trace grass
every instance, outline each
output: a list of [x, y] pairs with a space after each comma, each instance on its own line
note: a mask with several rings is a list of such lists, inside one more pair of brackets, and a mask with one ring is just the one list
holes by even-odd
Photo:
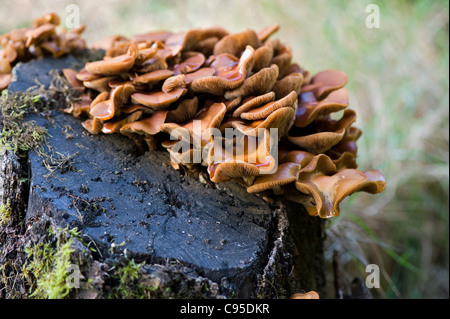
[[[449, 294], [449, 220], [448, 216], [449, 202], [449, 82], [448, 78], [449, 60], [449, 1], [403, 0], [388, 1], [374, 0], [358, 0], [346, 1], [330, 0], [226, 1], [174, 0], [134, 1], [130, 4], [117, 1], [106, 1], [99, 16], [96, 2], [65, 0], [56, 2], [48, 0], [27, 1], [21, 0], [12, 2], [0, 0], [3, 9], [0, 13], [0, 33], [27, 24], [35, 17], [50, 10], [56, 11], [64, 19], [66, 6], [70, 3], [79, 4], [81, 23], [88, 25], [84, 37], [92, 43], [112, 34], [130, 35], [147, 31], [166, 29], [174, 31], [219, 25], [234, 33], [249, 28], [259, 29], [277, 22], [282, 26], [276, 37], [292, 46], [295, 61], [314, 73], [324, 69], [333, 68], [344, 70], [349, 76], [350, 107], [358, 113], [356, 125], [364, 130], [359, 142], [358, 164], [361, 170], [376, 168], [382, 171], [387, 180], [386, 190], [381, 194], [373, 196], [358, 192], [341, 205], [342, 216], [328, 222], [327, 230], [326, 257], [331, 262], [333, 252], [337, 251], [344, 281], [348, 285], [355, 276], [363, 277], [366, 263], [378, 263], [382, 274], [382, 288], [371, 291], [378, 298], [448, 298]], [[368, 29], [365, 25], [367, 4], [378, 4], [380, 11], [380, 28]]]

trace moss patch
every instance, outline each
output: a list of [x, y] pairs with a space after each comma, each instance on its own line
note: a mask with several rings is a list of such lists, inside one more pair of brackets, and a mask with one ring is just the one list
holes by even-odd
[[55, 245], [51, 242], [39, 243], [25, 249], [28, 260], [22, 270], [24, 276], [30, 282], [30, 298], [47, 299], [62, 299], [66, 297], [74, 287], [68, 279], [70, 273], [68, 270], [72, 264], [71, 255], [74, 251], [71, 247], [73, 234], [78, 235], [74, 230], [69, 231], [67, 228], [61, 230]]

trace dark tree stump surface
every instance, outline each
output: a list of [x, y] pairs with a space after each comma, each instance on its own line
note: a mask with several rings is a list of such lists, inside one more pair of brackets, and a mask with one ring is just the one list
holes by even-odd
[[[52, 157], [45, 162], [54, 166], [44, 165], [43, 158], [32, 152], [28, 155], [30, 179], [26, 218], [30, 221], [41, 218], [49, 219], [60, 227], [77, 227], [84, 238], [90, 238], [106, 256], [113, 245], [127, 252], [128, 256], [145, 261], [150, 265], [163, 265], [169, 260], [174, 260], [212, 282], [223, 283], [225, 279], [237, 297], [286, 297], [300, 290], [320, 289], [321, 269], [309, 270], [306, 279], [291, 269], [307, 269], [310, 261], [315, 259], [314, 266], [320, 268], [321, 252], [321, 223], [309, 220], [304, 211], [298, 211], [306, 217], [309, 229], [304, 238], [290, 239], [287, 204], [272, 206], [256, 195], [248, 194], [242, 186], [231, 182], [214, 185], [203, 172], [203, 181], [172, 169], [167, 151], [153, 151], [137, 156], [133, 140], [118, 134], [92, 136], [81, 127], [81, 121], [58, 111], [50, 119], [33, 114], [26, 118], [46, 128], [49, 134], [46, 152]], [[17, 65], [14, 70], [14, 79], [9, 88], [9, 92], [23, 92], [38, 81], [48, 87], [51, 79], [49, 71], [66, 67], [81, 68], [83, 64], [73, 56], [56, 59], [47, 58]], [[308, 251], [309, 256], [300, 256], [303, 248], [294, 245], [315, 240], [319, 251]], [[58, 158], [70, 159], [65, 162], [52, 162]]]

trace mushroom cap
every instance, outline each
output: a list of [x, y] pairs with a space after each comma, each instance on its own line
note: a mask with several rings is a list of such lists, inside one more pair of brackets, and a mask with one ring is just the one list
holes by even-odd
[[241, 86], [233, 90], [229, 91], [225, 93], [225, 98], [229, 100], [239, 97], [264, 94], [270, 91], [274, 85], [278, 76], [278, 66], [274, 64], [269, 67], [261, 69], [256, 73], [245, 79]]
[[33, 20], [33, 27], [36, 28], [42, 25], [47, 24], [59, 25], [60, 24], [60, 20], [59, 16], [55, 13], [54, 12], [50, 12], [46, 14]]
[[279, 156], [279, 162], [280, 164], [287, 163], [295, 163], [300, 165], [300, 169], [304, 167], [314, 158], [315, 154], [309, 152], [296, 150], [292, 150], [294, 151], [290, 151], [282, 157]]
[[318, 101], [313, 92], [309, 91], [303, 92], [300, 94], [299, 101], [299, 106], [297, 112], [296, 118], [294, 124], [297, 127], [304, 127], [308, 125], [320, 116], [328, 114], [339, 111], [345, 108], [349, 105], [349, 97], [347, 89], [341, 88], [336, 90], [329, 93], [327, 97], [320, 101]]
[[142, 120], [125, 124], [121, 127], [120, 132], [125, 135], [137, 134], [140, 135], [155, 135], [161, 131], [161, 127], [165, 120], [167, 115], [167, 111], [158, 111], [154, 113], [154, 114], [147, 118]]
[[348, 78], [347, 74], [339, 70], [326, 70], [318, 73], [313, 77], [310, 84], [303, 87], [301, 92], [312, 91], [318, 100], [322, 100], [331, 92], [343, 87], [347, 82]]
[[102, 77], [98, 78], [88, 81], [83, 81], [83, 83], [84, 87], [95, 90], [99, 92], [101, 92], [110, 91], [110, 87], [109, 83], [115, 79], [115, 77], [113, 76], [105, 76], [107, 77]]
[[291, 61], [293, 56], [291, 47], [286, 44], [279, 44], [276, 49], [275, 51], [276, 51], [272, 59], [271, 63], [278, 65], [279, 69], [279, 78], [281, 78], [285, 76], [286, 75], [286, 71], [289, 67], [291, 65]]
[[185, 88], [186, 86], [185, 79], [185, 75], [183, 74], [177, 74], [179, 75], [172, 76], [166, 79], [163, 84], [161, 89], [164, 93], [168, 93], [178, 88]]
[[254, 30], [248, 29], [242, 32], [231, 34], [224, 36], [221, 40], [217, 42], [214, 48], [213, 54], [217, 56], [224, 53], [228, 53], [238, 57], [244, 49], [248, 46], [252, 46], [255, 50], [261, 46], [261, 42], [258, 37], [257, 33]]
[[275, 93], [276, 99], [279, 99], [284, 97], [291, 92], [294, 91], [298, 94], [300, 93], [301, 87], [303, 83], [303, 75], [300, 73], [292, 73], [275, 82], [271, 90]]
[[256, 72], [265, 67], [266, 67], [270, 66], [274, 53], [274, 49], [272, 45], [272, 42], [269, 41], [260, 47], [255, 50], [254, 63], [253, 68], [253, 72]]
[[0, 91], [7, 88], [9, 85], [11, 80], [12, 74], [0, 74]]
[[363, 191], [375, 194], [381, 192], [385, 187], [385, 182], [384, 178], [380, 172], [376, 170], [367, 171], [363, 173], [355, 169], [344, 169], [330, 176], [322, 175], [312, 175], [300, 172], [296, 184], [296, 188], [301, 192], [313, 196], [315, 202], [314, 206], [306, 207], [310, 215], [317, 215], [323, 218], [327, 218], [340, 215], [339, 203], [346, 197], [358, 191]]
[[293, 115], [296, 111], [291, 107], [283, 107], [276, 110], [269, 115], [266, 119], [262, 120], [247, 122], [237, 120], [232, 122], [232, 126], [237, 129], [242, 133], [248, 135], [256, 136], [259, 128], [265, 128], [269, 129], [271, 128], [275, 128], [279, 130], [278, 135], [279, 139], [283, 137], [289, 129], [289, 124]]
[[346, 132], [346, 129], [356, 120], [356, 113], [352, 110], [346, 110], [339, 121], [332, 120], [329, 118], [325, 118], [317, 122], [317, 126], [310, 129], [311, 134], [308, 134], [297, 136], [295, 131], [292, 135], [288, 136], [288, 141], [309, 151], [317, 154], [324, 153], [340, 142], [343, 138]]
[[310, 291], [306, 293], [296, 293], [291, 296], [290, 299], [320, 299], [318, 293], [314, 291]]
[[[201, 144], [206, 144], [210, 141], [211, 132], [210, 132], [212, 128], [217, 128], [220, 124], [224, 116], [226, 111], [226, 107], [224, 103], [213, 103], [212, 105], [206, 106], [198, 110], [196, 114], [192, 120], [182, 125], [175, 123], [167, 123], [163, 124], [161, 130], [169, 134], [175, 129], [181, 128], [187, 130], [192, 138], [200, 138]], [[197, 128], [194, 123], [194, 120], [200, 121], [199, 132], [195, 130]], [[200, 134], [200, 136], [196, 135]]]
[[277, 186], [282, 186], [296, 181], [298, 173], [300, 169], [300, 165], [290, 162], [289, 162], [278, 165], [277, 171], [273, 174], [261, 175], [256, 178], [252, 186], [247, 187], [247, 192], [252, 193], [261, 192], [265, 190], [271, 189]]
[[135, 70], [140, 73], [144, 73], [151, 72], [157, 70], [163, 70], [168, 69], [168, 66], [166, 61], [166, 57], [161, 56], [161, 51], [163, 50], [159, 50], [157, 54], [156, 54], [152, 57], [138, 66], [135, 66], [134, 69]]
[[201, 67], [202, 67], [205, 62], [206, 59], [204, 55], [200, 53], [198, 53], [188, 58], [179, 64], [175, 64], [173, 67], [174, 76], [175, 75], [183, 73], [190, 73], [197, 70]]
[[264, 42], [274, 33], [279, 30], [280, 26], [278, 23], [276, 23], [261, 30], [257, 33], [258, 39], [261, 41], [259, 42]]
[[134, 65], [136, 60], [139, 56], [139, 51], [136, 43], [130, 44], [130, 46], [126, 54], [117, 56], [106, 60], [102, 60], [93, 62], [89, 62], [85, 64], [85, 67], [88, 72], [95, 75], [117, 75], [126, 72], [131, 69]]
[[56, 26], [56, 25], [49, 23], [45, 23], [35, 28], [28, 30], [25, 34], [27, 38], [25, 45], [26, 47], [30, 47], [33, 44], [40, 43], [38, 42], [43, 41], [43, 39], [47, 38], [51, 35], [55, 34]]
[[119, 115], [121, 111], [121, 107], [128, 102], [129, 97], [136, 91], [132, 85], [122, 85], [113, 90], [110, 95], [110, 99], [102, 102], [100, 102], [91, 107], [90, 113], [91, 115], [104, 121], [112, 119], [115, 115]]
[[[237, 141], [232, 142], [234, 147], [231, 154], [228, 152], [232, 150], [225, 149], [215, 141], [209, 145], [207, 162], [208, 166], [208, 172], [212, 181], [216, 183], [238, 178], [245, 178], [258, 176], [262, 174], [272, 174], [276, 168], [276, 161], [270, 153], [270, 137], [267, 130], [263, 130], [264, 135], [262, 139], [257, 138], [255, 141], [256, 149], [249, 149], [250, 143], [246, 142], [249, 136], [243, 136], [244, 140], [240, 140], [240, 148], [236, 144]], [[245, 153], [238, 152], [239, 149]]]
[[68, 82], [73, 88], [79, 92], [83, 92], [85, 89], [84, 85], [83, 87], [83, 82], [77, 79], [76, 76], [77, 72], [75, 70], [67, 68], [65, 68], [62, 70], [64, 75]]
[[133, 79], [133, 84], [154, 84], [160, 81], [164, 80], [173, 75], [173, 71], [171, 70], [166, 69], [163, 69], [159, 70], [155, 70], [138, 76]]
[[195, 95], [192, 99], [186, 98], [179, 102], [177, 108], [168, 111], [166, 122], [184, 123], [188, 121], [194, 117], [197, 112], [198, 106], [198, 99]]
[[272, 113], [278, 109], [285, 107], [293, 107], [294, 104], [297, 103], [297, 94], [294, 90], [290, 94], [278, 100], [270, 102], [264, 105], [250, 110], [246, 112], [241, 113], [240, 116], [242, 119], [249, 120], [258, 120], [263, 119], [267, 117]]
[[174, 102], [184, 95], [188, 91], [183, 87], [179, 87], [169, 92], [155, 91], [148, 93], [135, 93], [131, 95], [132, 103], [145, 105], [156, 110], [166, 109]]
[[120, 132], [121, 127], [127, 123], [128, 123], [128, 118], [124, 118], [119, 120], [113, 121], [109, 121], [104, 123], [102, 129], [101, 128], [102, 133], [107, 134], [111, 134]]
[[101, 132], [103, 124], [101, 120], [97, 118], [91, 118], [93, 119], [88, 119], [82, 122], [82, 126], [89, 132], [94, 135], [98, 134]]
[[241, 114], [264, 104], [273, 101], [275, 98], [275, 93], [273, 92], [269, 92], [267, 93], [262, 95], [256, 96], [252, 96], [245, 98], [240, 106], [235, 109], [232, 115], [234, 117], [240, 117]]
[[185, 74], [185, 81], [186, 85], [188, 85], [192, 83], [193, 81], [201, 78], [213, 76], [215, 73], [215, 69], [213, 68], [207, 67], [203, 67], [191, 73]]
[[234, 56], [225, 53], [215, 57], [215, 58], [211, 65], [216, 71], [215, 76], [203, 77], [192, 81], [190, 88], [192, 91], [197, 93], [204, 92], [216, 95], [223, 95], [227, 90], [231, 90], [236, 88], [242, 84], [252, 68], [253, 64], [254, 49], [248, 45], [238, 61]]
[[83, 82], [86, 81], [90, 81], [92, 80], [101, 78], [101, 76], [95, 75], [94, 75], [90, 73], [84, 68], [83, 68], [76, 74], [76, 78], [81, 81]]

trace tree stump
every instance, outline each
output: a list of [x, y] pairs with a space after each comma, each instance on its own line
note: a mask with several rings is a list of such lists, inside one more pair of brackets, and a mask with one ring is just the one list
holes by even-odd
[[[28, 152], [27, 158], [19, 160], [15, 154], [5, 150], [1, 152], [0, 195], [1, 203], [9, 203], [13, 211], [24, 212], [22, 220], [0, 229], [5, 234], [7, 227], [14, 236], [1, 236], [0, 246], [1, 250], [0, 265], [16, 261], [23, 264], [27, 259], [24, 249], [49, 238], [49, 229], [77, 229], [80, 234], [73, 242], [73, 261], [80, 267], [82, 286], [71, 290], [69, 298], [106, 298], [118, 283], [109, 276], [125, 259], [142, 263], [135, 286], [144, 287], [148, 297], [243, 298], [287, 298], [294, 293], [315, 290], [321, 293], [324, 287], [323, 260], [323, 221], [309, 216], [306, 211], [293, 204], [276, 202], [270, 204], [257, 195], [247, 193], [245, 188], [233, 182], [218, 184], [210, 182], [207, 173], [200, 171], [197, 177], [172, 169], [167, 151], [153, 151], [138, 155], [133, 140], [118, 134], [92, 136], [82, 128], [81, 121], [61, 112], [56, 112], [49, 118], [34, 114], [27, 117], [48, 130], [49, 135], [44, 149], [47, 155], [43, 157], [34, 152]], [[14, 79], [9, 88], [9, 93], [23, 92], [38, 82], [48, 87], [51, 81], [50, 70], [60, 70], [66, 67], [79, 69], [85, 64], [80, 57], [70, 56], [58, 59], [48, 58], [18, 64], [14, 70]], [[16, 281], [15, 288], [7, 287], [6, 280], [0, 280], [1, 297], [23, 297], [28, 287], [25, 281]], [[14, 273], [13, 267], [9, 267], [9, 275]]]

